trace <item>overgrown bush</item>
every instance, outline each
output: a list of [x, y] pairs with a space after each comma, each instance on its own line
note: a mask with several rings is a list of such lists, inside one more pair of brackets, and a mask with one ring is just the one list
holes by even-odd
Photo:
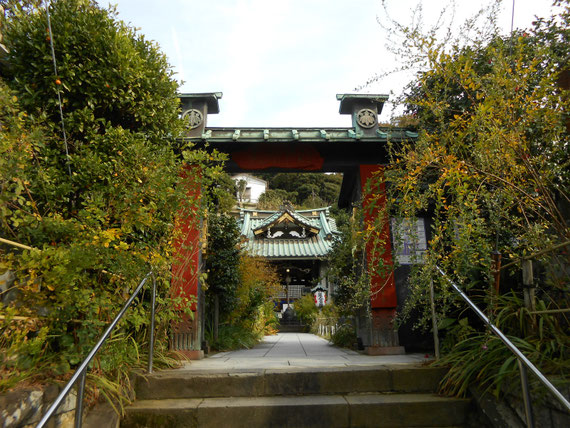
[[217, 215], [213, 213], [208, 220], [208, 242], [205, 267], [207, 276], [206, 281], [206, 302], [210, 313], [214, 308], [216, 299], [218, 299], [220, 321], [224, 322], [228, 320], [231, 313], [237, 303], [237, 290], [240, 283], [240, 275], [239, 268], [240, 262], [239, 239], [239, 231], [235, 219], [224, 213]]
[[[532, 28], [502, 35], [496, 25], [496, 7], [467, 21], [457, 36], [452, 31], [442, 32], [440, 27], [423, 30], [421, 20], [409, 26], [394, 23], [393, 29], [406, 40], [397, 47], [400, 58], [409, 58], [406, 67], [421, 69], [401, 99], [409, 115], [418, 121], [420, 133], [416, 141], [389, 142], [390, 164], [369, 186], [368, 199], [381, 212], [374, 224], [368, 225], [370, 242], [382, 251], [385, 247], [383, 232], [391, 217], [404, 221], [422, 217], [430, 219], [427, 250], [412, 268], [405, 314], [419, 314], [419, 325], [429, 328], [431, 320], [429, 293], [431, 282], [435, 281], [435, 307], [439, 320], [463, 318], [465, 305], [436, 271], [437, 265], [461, 285], [498, 324], [514, 337], [514, 341], [545, 370], [557, 375], [568, 341], [568, 319], [561, 318], [562, 328], [540, 315], [536, 331], [509, 326], [512, 320], [528, 320], [529, 303], [523, 303], [520, 270], [520, 260], [532, 259], [545, 273], [534, 279], [539, 300], [545, 301], [545, 308], [558, 310], [568, 308], [568, 278], [570, 230], [568, 226], [569, 178], [568, 87], [563, 84], [568, 69], [570, 8], [567, 1], [556, 1], [558, 14], [548, 19], [536, 19]], [[466, 329], [470, 322], [457, 328], [466, 336], [450, 347], [445, 361], [453, 364], [445, 386], [447, 392], [462, 393], [470, 382], [480, 382], [496, 391], [509, 384], [507, 375], [514, 375], [514, 361], [495, 339]], [[497, 268], [493, 259], [495, 253], [502, 254], [501, 285], [495, 289], [494, 275]], [[516, 294], [498, 299], [498, 295], [512, 291]]]
[[352, 316], [357, 312], [368, 308], [370, 300], [370, 277], [365, 268], [366, 253], [364, 247], [363, 235], [360, 231], [361, 218], [361, 211], [349, 219], [345, 214], [341, 216], [343, 223], [340, 227], [340, 237], [334, 241], [332, 250], [328, 256], [329, 270], [328, 275], [330, 280], [334, 285], [334, 293], [332, 297], [339, 312], [347, 316]]
[[240, 256], [239, 272], [240, 278], [240, 283], [237, 292], [237, 303], [233, 309], [230, 316], [233, 322], [257, 325], [265, 332], [266, 325], [275, 325], [276, 320], [273, 312], [274, 306], [273, 301], [279, 293], [281, 289], [279, 276], [274, 266], [266, 260], [260, 257], [254, 257], [242, 252]]
[[[210, 257], [218, 261], [213, 265], [219, 270], [227, 273], [222, 276], [211, 277], [212, 269], [208, 274], [209, 281], [213, 278], [226, 278], [226, 281], [219, 282], [225, 287], [223, 292], [231, 296], [231, 302], [226, 296], [224, 305], [220, 305], [218, 336], [216, 340], [213, 312], [213, 298], [209, 299], [206, 336], [214, 350], [228, 350], [252, 346], [259, 342], [266, 334], [272, 334], [276, 332], [277, 319], [274, 312], [274, 304], [273, 300], [280, 290], [279, 278], [274, 266], [262, 258], [249, 256], [245, 253], [240, 253], [237, 245], [237, 241], [233, 240], [236, 232], [234, 219], [222, 220], [221, 225], [228, 226], [227, 233], [220, 235], [210, 227], [210, 237], [218, 236], [225, 236], [217, 245], [209, 247]], [[227, 278], [237, 281], [229, 289]], [[219, 223], [210, 223], [215, 224], [217, 229], [221, 228]], [[231, 277], [226, 276], [231, 269]]]
[[[43, 380], [63, 377], [79, 364], [136, 285], [151, 268], [158, 275], [157, 354], [167, 354], [170, 323], [180, 314], [172, 308], [189, 308], [189, 297], [173, 297], [169, 292], [177, 216], [199, 219], [201, 207], [189, 191], [208, 184], [217, 174], [218, 167], [208, 162], [219, 159], [181, 145], [177, 139], [185, 124], [179, 119], [177, 85], [164, 55], [154, 45], [118, 19], [113, 10], [106, 10], [89, 0], [57, 0], [49, 3], [52, 33], [48, 31], [45, 7], [38, 2], [8, 2], [3, 41], [9, 49], [7, 74], [0, 85], [0, 236], [32, 248], [0, 247], [0, 272], [13, 271], [17, 281], [12, 285], [16, 300], [3, 301], [0, 346], [0, 388], [6, 389], [23, 380]], [[94, 371], [102, 376], [90, 376], [90, 385], [115, 382], [115, 393], [128, 386], [127, 372], [144, 361], [149, 317], [149, 296], [146, 290], [136, 306], [129, 310], [109, 345], [94, 359]], [[202, 173], [186, 179], [182, 172], [183, 162], [194, 164]], [[58, 73], [54, 74], [51, 46], [53, 36]], [[66, 132], [62, 134], [61, 107]]]
[[350, 321], [345, 321], [337, 325], [337, 329], [335, 331], [331, 336], [331, 341], [334, 345], [345, 348], [354, 348], [357, 341], [357, 337], [355, 329], [353, 323]]

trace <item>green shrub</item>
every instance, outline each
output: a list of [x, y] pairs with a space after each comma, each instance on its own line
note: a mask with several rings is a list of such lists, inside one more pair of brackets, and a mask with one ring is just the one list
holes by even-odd
[[320, 317], [326, 318], [329, 319], [338, 319], [339, 315], [339, 310], [337, 306], [333, 303], [329, 303], [324, 306], [323, 306], [321, 310]]
[[[185, 127], [179, 116], [178, 87], [167, 60], [157, 47], [118, 19], [114, 10], [106, 10], [89, 0], [57, 0], [49, 3], [58, 73], [54, 73], [45, 7], [34, 1], [10, 1], [2, 28], [9, 65], [0, 83], [0, 235], [33, 249], [0, 248], [0, 274], [8, 270], [15, 272], [18, 300], [1, 307], [0, 368], [0, 389], [8, 388], [18, 381], [33, 381], [63, 377], [81, 362], [138, 283], [151, 267], [158, 276], [157, 319], [157, 351], [161, 356], [167, 352], [170, 323], [181, 315], [173, 308], [189, 308], [189, 298], [173, 298], [170, 292], [174, 242], [178, 238], [175, 226], [177, 216], [191, 214], [195, 222], [201, 217], [201, 207], [188, 191], [209, 183], [218, 167], [209, 163], [207, 153], [189, 149], [176, 140]], [[93, 365], [97, 378], [129, 387], [125, 372], [144, 363], [149, 319], [149, 297], [146, 291], [126, 314], [110, 344], [98, 354]], [[201, 168], [202, 174], [187, 178], [182, 173], [184, 161]], [[66, 132], [66, 142], [61, 133], [60, 94]], [[26, 316], [31, 322], [15, 320]]]
[[210, 308], [214, 308], [214, 299], [218, 297], [219, 303], [220, 322], [228, 322], [230, 314], [237, 303], [237, 292], [240, 282], [240, 262], [239, 241], [240, 233], [235, 219], [225, 213], [218, 216], [214, 214], [208, 218], [208, 249], [206, 257], [207, 286], [205, 291], [207, 304]]
[[294, 303], [294, 309], [297, 316], [301, 321], [302, 323], [310, 328], [315, 321], [319, 313], [319, 309], [315, 304], [313, 294], [307, 294], [298, 299]]
[[248, 349], [256, 345], [264, 336], [263, 332], [255, 331], [243, 325], [233, 325], [223, 324], [219, 326], [218, 335], [218, 339], [214, 341], [213, 334], [211, 331], [207, 333], [207, 340], [210, 342], [213, 349], [219, 351], [228, 351], [245, 348]]
[[357, 336], [354, 327], [351, 322], [346, 322], [339, 325], [334, 333], [331, 337], [331, 341], [334, 345], [345, 348], [354, 348], [357, 341]]

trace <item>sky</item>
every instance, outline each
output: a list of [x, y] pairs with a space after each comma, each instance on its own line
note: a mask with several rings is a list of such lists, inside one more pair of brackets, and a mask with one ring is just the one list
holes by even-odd
[[[390, 94], [393, 100], [413, 74], [397, 73], [383, 78], [371, 85], [362, 87], [372, 76], [397, 68], [399, 60], [385, 48], [389, 34], [378, 22], [388, 22], [380, 0], [159, 0], [115, 0], [119, 18], [137, 28], [146, 38], [157, 42], [173, 67], [182, 93], [221, 92], [220, 114], [208, 116], [207, 126], [240, 127], [350, 127], [350, 116], [339, 115], [337, 93], [357, 93]], [[551, 0], [514, 0], [514, 28], [528, 28], [535, 15], [549, 16]], [[388, 11], [398, 22], [408, 25], [418, 0], [386, 0]], [[455, 23], [473, 15], [485, 1], [456, 0]], [[425, 0], [423, 10], [424, 21], [428, 27], [437, 21], [443, 1]], [[497, 23], [506, 33], [510, 30], [513, 0], [504, 0], [503, 10]], [[385, 108], [379, 120], [388, 122], [392, 108]], [[109, 2], [98, 0], [105, 8]]]

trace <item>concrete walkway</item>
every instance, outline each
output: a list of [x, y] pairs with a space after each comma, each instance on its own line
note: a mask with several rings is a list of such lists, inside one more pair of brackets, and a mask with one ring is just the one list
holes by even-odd
[[219, 353], [199, 361], [193, 361], [186, 363], [178, 370], [206, 372], [213, 371], [245, 371], [271, 369], [296, 369], [338, 367], [375, 366], [389, 364], [417, 364], [427, 361], [424, 354], [414, 354], [387, 356], [373, 356], [365, 355], [355, 351], [339, 348], [331, 344], [326, 340], [315, 335], [306, 333], [280, 333], [274, 336], [266, 336], [260, 344], [251, 349]]

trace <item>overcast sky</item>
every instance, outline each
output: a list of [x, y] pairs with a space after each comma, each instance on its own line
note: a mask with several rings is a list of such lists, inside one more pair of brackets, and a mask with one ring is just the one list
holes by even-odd
[[[159, 44], [183, 84], [180, 92], [223, 92], [219, 114], [208, 117], [208, 126], [257, 126], [261, 127], [296, 126], [349, 127], [350, 117], [338, 115], [337, 93], [352, 93], [372, 76], [397, 67], [397, 60], [385, 48], [387, 33], [376, 20], [386, 21], [380, 0], [163, 0], [116, 0], [119, 17]], [[535, 15], [548, 16], [552, 0], [515, 0], [514, 27], [528, 28]], [[366, 93], [398, 93], [410, 76], [392, 75], [358, 92]], [[387, 0], [389, 10], [398, 21], [407, 23], [418, 0]], [[476, 0], [457, 0], [456, 22], [462, 20], [476, 11], [485, 2]], [[442, 1], [426, 0], [424, 20], [428, 23], [435, 22]], [[504, 0], [504, 11], [499, 20], [500, 27], [508, 31], [511, 25], [512, 0]], [[379, 120], [388, 120], [391, 110], [386, 108]], [[108, 1], [98, 0], [101, 5], [108, 6]]]

